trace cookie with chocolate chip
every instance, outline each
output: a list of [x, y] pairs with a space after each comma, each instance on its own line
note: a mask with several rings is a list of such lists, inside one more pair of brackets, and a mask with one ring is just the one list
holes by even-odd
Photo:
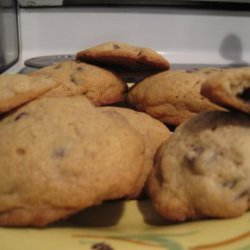
[[227, 218], [239, 216], [250, 209], [250, 157], [249, 153], [250, 141], [250, 116], [239, 112], [209, 111], [195, 116], [178, 127], [168, 141], [161, 146], [157, 152], [155, 160], [155, 166], [149, 179], [148, 186], [149, 194], [157, 211], [168, 219], [175, 221], [181, 221], [208, 218]]
[[138, 197], [142, 193], [144, 186], [146, 180], [147, 180], [148, 176], [152, 169], [154, 156], [157, 149], [162, 143], [168, 139], [170, 135], [170, 131], [164, 124], [148, 115], [142, 112], [135, 111], [131, 109], [125, 108], [107, 106], [99, 108], [105, 113], [115, 114], [117, 113], [123, 116], [133, 128], [135, 128], [142, 136], [144, 140], [145, 148], [145, 160], [144, 169], [138, 182], [138, 187], [134, 194], [130, 197]]
[[170, 65], [167, 59], [154, 50], [150, 48], [146, 48], [142, 47], [119, 42], [108, 42], [103, 44], [80, 51], [76, 55], [77, 60], [106, 67], [115, 71], [128, 81], [132, 82], [140, 80], [148, 76], [159, 72], [164, 71], [169, 69]]
[[222, 106], [230, 109], [234, 109], [250, 114], [250, 67], [243, 67], [241, 68], [237, 68], [229, 70], [223, 73], [218, 74], [204, 83], [201, 88], [201, 94], [210, 100], [210, 101]]
[[3, 113], [13, 109], [35, 98], [56, 87], [61, 83], [53, 79], [46, 77], [35, 77], [19, 74], [4, 74], [0, 76], [0, 113]]
[[217, 73], [224, 70], [219, 68], [201, 68], [203, 69], [181, 70], [170, 70], [151, 76], [133, 86], [128, 93], [127, 100], [133, 107], [139, 111], [147, 112], [146, 113], [168, 125], [177, 126], [194, 115], [201, 112], [211, 110], [218, 110], [222, 108], [209, 101], [207, 98], [203, 97], [200, 93], [201, 86], [208, 78]]
[[54, 89], [46, 93], [44, 96], [50, 97], [83, 95], [87, 97], [94, 104], [97, 106], [116, 103], [124, 100], [125, 94], [127, 87], [126, 83], [119, 77], [115, 74], [109, 71], [99, 67], [92, 65], [84, 63], [73, 61], [66, 61], [60, 63], [54, 64], [30, 73], [30, 75], [35, 76], [43, 76], [50, 77], [58, 81], [62, 84]]
[[133, 193], [142, 171], [144, 162], [144, 144], [141, 135], [129, 125], [122, 116], [116, 117], [103, 113], [93, 106], [84, 96], [71, 97], [43, 98], [32, 101], [16, 110], [0, 121], [0, 180], [0, 226], [24, 226], [28, 225], [43, 226], [72, 214], [84, 208], [99, 204], [103, 201], [125, 197]]

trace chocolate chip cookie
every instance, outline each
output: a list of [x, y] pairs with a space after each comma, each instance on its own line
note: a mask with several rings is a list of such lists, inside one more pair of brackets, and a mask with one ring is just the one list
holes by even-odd
[[168, 125], [178, 126], [179, 125], [194, 115], [201, 112], [211, 110], [218, 110], [222, 108], [214, 104], [200, 94], [200, 89], [203, 82], [213, 75], [225, 69], [215, 68], [189, 70], [170, 70], [151, 76], [133, 86], [128, 93], [127, 99], [129, 103], [139, 111], [147, 112], [146, 113]]
[[148, 48], [141, 47], [119, 42], [108, 42], [103, 44], [83, 50], [78, 52], [76, 56], [77, 60], [83, 61], [89, 63], [99, 65], [110, 68], [115, 71], [128, 81], [136, 81], [141, 80], [147, 76], [163, 71], [168, 70], [170, 66], [169, 62], [161, 55], [152, 49]]
[[54, 89], [46, 93], [44, 96], [51, 97], [61, 96], [65, 96], [84, 95], [89, 99], [97, 106], [119, 102], [124, 100], [125, 94], [127, 87], [126, 83], [119, 77], [113, 73], [109, 71], [96, 66], [74, 61], [67, 61], [49, 66], [30, 73], [30, 75], [35, 76], [46, 76], [55, 79], [61, 83], [61, 85]]
[[243, 112], [250, 114], [250, 67], [244, 67], [232, 69], [222, 73], [218, 74], [204, 83], [201, 88], [201, 94], [210, 100], [210, 101], [229, 109], [236, 109]]
[[143, 170], [144, 158], [144, 147], [143, 140], [139, 133], [135, 130], [123, 119], [108, 115], [97, 110], [84, 96], [71, 97], [43, 98], [32, 101], [16, 110], [0, 121], [0, 180], [0, 226], [24, 226], [28, 225], [43, 226], [72, 214], [82, 209], [100, 203], [105, 200], [121, 198], [134, 193], [136, 185]]
[[152, 174], [149, 179], [148, 186], [149, 193], [156, 210], [168, 219], [176, 221], [182, 221], [190, 219], [215, 218], [227, 218], [239, 216], [250, 209], [250, 156], [249, 152], [250, 144], [250, 118], [248, 115], [238, 112], [209, 111], [195, 116], [188, 121], [179, 126], [166, 143], [162, 145], [156, 155], [156, 162]]

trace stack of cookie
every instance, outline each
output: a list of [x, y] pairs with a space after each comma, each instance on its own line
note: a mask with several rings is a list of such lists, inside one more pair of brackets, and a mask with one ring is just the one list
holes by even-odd
[[[250, 104], [249, 100], [250, 68], [232, 69], [224, 69], [170, 70], [170, 63], [158, 53], [151, 49], [115, 42], [111, 42], [77, 52], [75, 61], [67, 61], [52, 65], [25, 75], [0, 75], [0, 180], [0, 226], [43, 226], [71, 215], [85, 208], [110, 200], [121, 199], [137, 199], [145, 195], [152, 201], [157, 211], [168, 219], [180, 221], [210, 217], [226, 218], [240, 215], [249, 209], [250, 171], [249, 145], [250, 133]], [[171, 134], [168, 127], [177, 128]], [[133, 86], [129, 89], [128, 82], [133, 82]]]
[[176, 221], [183, 221], [188, 219], [217, 218], [228, 218], [241, 215], [250, 209], [250, 133], [250, 68], [241, 68], [239, 69], [232, 69], [216, 74], [203, 83], [201, 87], [201, 93], [213, 102], [222, 106], [228, 109], [227, 111], [207, 111], [194, 116], [183, 123], [177, 128], [170, 138], [159, 147], [155, 159], [155, 165], [149, 179], [147, 186], [149, 194], [157, 211], [168, 219]]
[[43, 226], [71, 215], [85, 208], [101, 203], [106, 200], [139, 198], [144, 191], [145, 183], [153, 167], [153, 158], [158, 146], [170, 136], [170, 132], [164, 124], [146, 114], [129, 109], [114, 107], [98, 107], [124, 101], [127, 88], [126, 82], [115, 73], [100, 67], [77, 61], [68, 61], [49, 66], [26, 75], [17, 74], [0, 76], [0, 138], [0, 226]]

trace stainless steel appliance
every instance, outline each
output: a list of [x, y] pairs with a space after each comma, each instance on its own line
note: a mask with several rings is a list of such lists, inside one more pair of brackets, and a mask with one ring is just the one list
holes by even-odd
[[[250, 61], [250, 34], [249, 1], [204, 1], [151, 1], [147, 0], [141, 1], [77, 1], [62, 1], [58, 0], [50, 1], [34, 1], [20, 0], [18, 14], [19, 43], [17, 43], [18, 36], [16, 28], [15, 3], [10, 1], [1, 1], [0, 24], [1, 71], [14, 62], [18, 62], [8, 72], [16, 72], [22, 69], [25, 61], [31, 58], [48, 56], [55, 55], [57, 59], [62, 60], [61, 55], [74, 55], [78, 51], [108, 41], [120, 41], [153, 48], [166, 57], [174, 67], [192, 64], [199, 65], [247, 65]], [[18, 61], [18, 45], [20, 49]], [[49, 63], [45, 59], [44, 63]]]
[[19, 55], [19, 44], [17, 14], [17, 3], [13, 0], [3, 0], [1, 1], [0, 2], [0, 73], [2, 72], [12, 65], [18, 61]]

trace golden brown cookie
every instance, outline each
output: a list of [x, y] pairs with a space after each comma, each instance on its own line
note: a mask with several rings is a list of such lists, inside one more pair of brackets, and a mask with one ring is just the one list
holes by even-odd
[[30, 73], [30, 75], [35, 76], [46, 76], [55, 79], [61, 83], [61, 85], [54, 89], [46, 93], [44, 96], [50, 97], [65, 96], [84, 95], [89, 99], [97, 106], [119, 102], [124, 100], [126, 89], [127, 91], [127, 85], [123, 80], [113, 73], [109, 71], [96, 66], [74, 61], [67, 61], [46, 67]]
[[22, 226], [27, 225], [42, 226], [70, 215], [82, 209], [100, 203], [105, 200], [115, 199], [129, 196], [134, 190], [143, 169], [144, 159], [144, 147], [143, 140], [138, 132], [122, 119], [105, 114], [93, 106], [84, 96], [71, 97], [43, 98], [32, 101], [18, 109], [0, 121], [0, 180], [0, 226]]
[[168, 129], [164, 124], [148, 115], [142, 112], [138, 112], [131, 109], [125, 108], [113, 107], [102, 107], [99, 109], [106, 113], [117, 113], [125, 117], [129, 124], [141, 134], [144, 140], [145, 148], [145, 160], [144, 169], [138, 182], [138, 187], [134, 194], [131, 195], [132, 198], [137, 197], [140, 195], [144, 187], [145, 182], [153, 166], [153, 161], [155, 153], [157, 149], [163, 142], [167, 140], [170, 135], [170, 131]]
[[156, 155], [155, 164], [152, 174], [149, 178], [148, 187], [149, 193], [155, 208], [158, 212], [169, 220], [182, 221], [190, 219], [215, 218], [228, 218], [238, 216], [250, 209], [250, 156], [249, 152], [250, 144], [250, 118], [248, 115], [238, 112], [209, 111], [195, 116], [188, 121], [179, 126], [166, 143], [162, 145]]
[[168, 70], [170, 66], [168, 61], [161, 55], [152, 49], [148, 48], [141, 47], [119, 42], [108, 42], [103, 44], [80, 51], [76, 54], [76, 59], [85, 62], [102, 66], [107, 67], [115, 71], [128, 81], [136, 82], [150, 75], [163, 71]]
[[202, 85], [201, 90], [201, 94], [210, 100], [210, 101], [227, 108], [232, 109], [236, 109], [243, 112], [250, 114], [250, 67], [241, 67], [243, 68], [238, 68], [227, 70], [226, 72], [220, 73], [213, 77], [214, 78], [209, 79]]
[[149, 77], [135, 85], [129, 90], [127, 99], [130, 104], [138, 110], [146, 113], [168, 125], [172, 125], [177, 126], [199, 112], [210, 110], [218, 110], [222, 108], [212, 103], [200, 94], [200, 90], [202, 83], [210, 77], [223, 69], [207, 68], [208, 69], [186, 70], [172, 70], [156, 74], [156, 75]]
[[19, 74], [4, 74], [0, 76], [0, 113], [6, 112], [15, 108], [35, 98], [56, 87], [61, 83], [53, 79], [46, 77], [35, 77]]

